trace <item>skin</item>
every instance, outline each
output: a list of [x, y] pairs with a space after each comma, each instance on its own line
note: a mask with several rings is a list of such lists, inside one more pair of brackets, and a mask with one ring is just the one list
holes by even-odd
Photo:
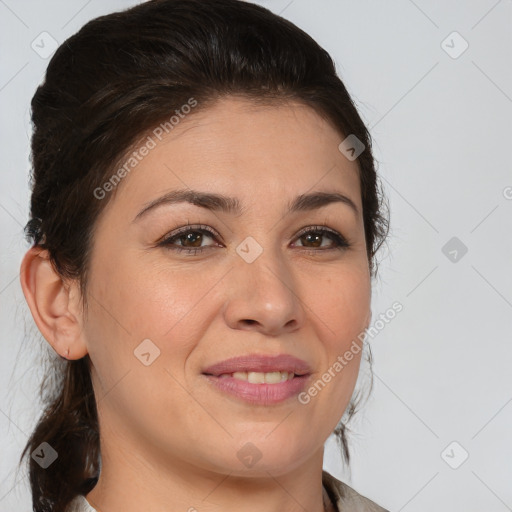
[[[361, 351], [306, 405], [294, 398], [270, 406], [252, 405], [212, 388], [201, 373], [207, 366], [230, 357], [251, 353], [268, 354], [290, 353], [309, 362], [313, 370], [310, 383], [315, 383], [370, 323], [371, 283], [366, 249], [357, 161], [348, 161], [337, 148], [344, 137], [308, 107], [294, 102], [271, 107], [256, 106], [247, 99], [229, 97], [182, 120], [122, 181], [95, 226], [87, 295], [88, 311], [84, 312], [76, 282], [63, 281], [53, 270], [44, 250], [30, 249], [22, 262], [21, 285], [37, 326], [56, 352], [73, 360], [89, 355], [100, 424], [102, 470], [97, 486], [85, 497], [98, 511], [191, 511], [228, 512], [242, 509], [247, 512], [323, 511], [321, 477], [325, 442], [341, 418], [355, 387]], [[176, 188], [188, 188], [238, 197], [244, 208], [242, 215], [214, 212], [186, 203], [161, 206], [133, 222], [134, 217], [147, 203]], [[342, 192], [357, 205], [357, 214], [344, 203], [333, 203], [316, 210], [285, 215], [286, 204], [298, 195], [315, 191]], [[210, 226], [220, 237], [196, 234], [197, 242], [175, 239], [174, 245], [209, 247], [201, 254], [189, 256], [155, 245], [160, 239], [186, 224]], [[336, 243], [326, 234], [317, 242], [296, 235], [303, 227], [326, 225], [350, 240], [350, 248], [325, 250]], [[235, 252], [238, 245], [250, 235], [264, 250], [256, 260], [249, 264]], [[148, 337], [161, 353], [148, 367], [141, 363], [133, 352]], [[236, 454], [249, 441], [261, 452], [261, 460], [247, 468]]]

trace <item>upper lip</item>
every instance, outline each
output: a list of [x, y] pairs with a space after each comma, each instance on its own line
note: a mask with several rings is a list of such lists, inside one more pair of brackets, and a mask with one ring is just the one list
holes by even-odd
[[204, 369], [203, 373], [215, 376], [237, 372], [269, 372], [284, 371], [298, 375], [310, 374], [311, 368], [307, 362], [289, 354], [270, 355], [252, 354], [246, 355], [235, 357], [219, 362]]

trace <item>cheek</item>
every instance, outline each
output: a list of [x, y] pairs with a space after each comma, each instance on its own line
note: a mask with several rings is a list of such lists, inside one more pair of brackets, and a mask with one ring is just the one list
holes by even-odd
[[98, 270], [95, 278], [97, 283], [97, 293], [106, 309], [113, 314], [124, 329], [137, 336], [160, 337], [170, 330], [178, 326], [179, 322], [185, 319], [199, 301], [210, 278], [197, 272], [168, 267], [152, 263], [143, 264], [140, 258], [126, 258], [117, 261], [115, 265], [106, 265]]
[[[108, 396], [104, 404], [110, 403], [118, 410], [128, 411], [137, 410], [142, 415], [150, 413], [159, 401], [165, 402], [172, 395], [175, 402], [185, 402], [186, 398], [181, 388], [165, 370], [181, 379], [180, 375], [197, 336], [189, 328], [194, 325], [194, 311], [204, 311], [199, 300], [203, 287], [186, 272], [162, 272], [155, 268], [132, 260], [119, 258], [114, 264], [97, 264], [90, 276], [89, 313], [86, 329], [90, 356], [95, 368], [94, 375], [100, 396]], [[150, 365], [144, 365], [142, 353], [149, 353]], [[147, 400], [148, 395], [152, 397], [152, 401]]]
[[[348, 403], [353, 392], [358, 376], [363, 349], [363, 335], [370, 315], [371, 295], [370, 277], [366, 268], [354, 266], [350, 268], [339, 268], [323, 279], [318, 277], [316, 286], [311, 286], [306, 302], [310, 309], [310, 317], [316, 330], [316, 337], [323, 345], [325, 353], [319, 378], [325, 385], [327, 389], [322, 399], [326, 403], [331, 404], [336, 422]], [[323, 384], [318, 386], [322, 389]]]
[[218, 314], [218, 302], [215, 298], [225, 284], [222, 280], [225, 270], [208, 267], [199, 268], [182, 264], [180, 269], [177, 265], [150, 262], [144, 263], [142, 258], [120, 258], [113, 264], [97, 265], [93, 279], [95, 285], [94, 294], [98, 301], [93, 301], [94, 315], [89, 323], [91, 327], [90, 339], [95, 340], [93, 349], [97, 352], [96, 360], [107, 369], [113, 366], [123, 367], [140, 365], [133, 353], [144, 340], [150, 339], [160, 351], [158, 365], [176, 369], [182, 368], [194, 347]]
[[320, 331], [318, 335], [331, 349], [340, 352], [363, 332], [370, 313], [371, 296], [370, 279], [366, 269], [357, 267], [345, 268], [338, 267], [329, 271], [329, 276], [318, 275], [309, 281], [308, 288], [309, 292], [305, 297], [305, 303], [308, 307], [313, 322]]

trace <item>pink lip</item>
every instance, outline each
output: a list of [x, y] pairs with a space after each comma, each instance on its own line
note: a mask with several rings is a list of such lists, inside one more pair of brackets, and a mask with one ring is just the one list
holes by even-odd
[[[311, 373], [311, 368], [307, 362], [287, 354], [282, 354], [275, 356], [268, 356], [256, 354], [248, 354], [248, 355], [231, 358], [208, 367], [203, 372], [210, 383], [223, 392], [235, 396], [253, 404], [266, 405], [276, 404], [300, 393], [304, 388]], [[293, 379], [273, 384], [260, 383], [256, 384], [229, 376], [220, 377], [220, 375], [238, 372], [273, 372], [280, 371], [296, 374]]]
[[306, 375], [293, 377], [293, 379], [278, 383], [272, 384], [261, 383], [257, 384], [253, 384], [243, 380], [237, 379], [231, 376], [227, 377], [219, 377], [211, 375], [206, 375], [207, 380], [218, 389], [226, 393], [237, 397], [247, 402], [257, 405], [271, 405], [281, 402], [298, 394], [304, 389], [310, 376]]
[[[234, 357], [217, 363], [203, 370], [204, 374], [216, 376], [223, 374], [231, 374], [235, 372], [271, 372], [280, 371], [293, 372], [298, 376], [302, 376], [311, 373], [311, 368], [307, 362], [288, 354], [282, 354], [275, 356], [268, 356], [257, 354], [249, 354], [244, 356]], [[279, 385], [278, 383], [271, 386]]]

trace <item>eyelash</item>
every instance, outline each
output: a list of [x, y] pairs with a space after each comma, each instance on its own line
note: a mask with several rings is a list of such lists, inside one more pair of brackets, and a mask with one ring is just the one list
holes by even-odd
[[[172, 232], [156, 245], [161, 246], [179, 253], [185, 252], [189, 255], [194, 255], [214, 246], [210, 246], [194, 248], [185, 248], [181, 246], [172, 246], [173, 241], [189, 233], [201, 233], [214, 238], [220, 236], [205, 225], [194, 226], [188, 225], [173, 232]], [[300, 238], [310, 233], [315, 233], [323, 235], [328, 235], [335, 243], [334, 247], [313, 249], [303, 249], [308, 253], [318, 255], [319, 252], [325, 252], [335, 250], [347, 250], [352, 245], [341, 234], [331, 229], [321, 225], [312, 226], [300, 231], [296, 238]]]

